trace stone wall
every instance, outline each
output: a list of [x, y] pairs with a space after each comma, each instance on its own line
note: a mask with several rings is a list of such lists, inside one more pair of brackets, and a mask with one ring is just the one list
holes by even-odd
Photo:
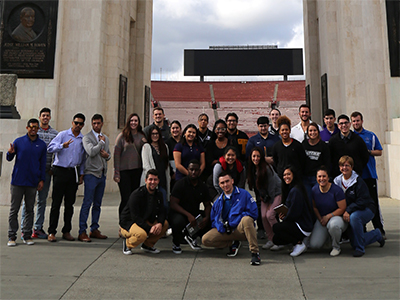
[[[9, 163], [5, 163], [5, 154], [11, 141], [20, 135], [25, 133], [26, 120], [33, 117], [38, 117], [38, 113], [42, 107], [49, 107], [52, 111], [51, 126], [60, 131], [67, 129], [71, 126], [73, 115], [78, 112], [84, 113], [87, 119], [83, 132], [85, 134], [91, 129], [90, 120], [93, 114], [98, 113], [102, 114], [104, 118], [103, 132], [109, 136], [112, 147], [117, 135], [120, 131], [117, 127], [118, 109], [119, 79], [120, 73], [128, 78], [127, 113], [136, 112], [143, 117], [144, 109], [144, 90], [146, 85], [150, 87], [151, 73], [152, 16], [152, 0], [70, 0], [59, 2], [54, 79], [18, 79], [17, 86], [16, 107], [21, 116], [21, 121], [14, 121], [0, 128], [0, 148], [3, 153], [3, 166]], [[3, 168], [0, 180], [0, 203], [7, 203], [9, 196], [9, 189], [4, 187], [9, 185], [11, 172], [8, 166]], [[114, 191], [118, 189], [117, 184], [112, 181], [113, 163], [111, 159], [109, 166], [107, 185], [107, 191]], [[22, 131], [13, 132], [17, 128], [22, 128]], [[13, 131], [7, 130], [10, 126], [14, 127]], [[2, 124], [7, 121], [1, 120]]]
[[[364, 127], [376, 133], [382, 144], [387, 144], [385, 133], [388, 131], [392, 118], [399, 117], [399, 81], [390, 78], [385, 0], [372, 0], [368, 1], [350, 0], [343, 1], [339, 0], [304, 0], [305, 55], [306, 63], [306, 84], [311, 84], [311, 101], [314, 120], [322, 121], [320, 79], [323, 74], [327, 73], [328, 79], [328, 89], [329, 107], [334, 109], [338, 115], [344, 113], [349, 115], [354, 111], [360, 111], [364, 117]], [[390, 160], [388, 152], [384, 151], [382, 157], [377, 158], [377, 165], [379, 180], [379, 194], [390, 195], [386, 182], [391, 174], [387, 168], [392, 167], [391, 163], [384, 163]]]

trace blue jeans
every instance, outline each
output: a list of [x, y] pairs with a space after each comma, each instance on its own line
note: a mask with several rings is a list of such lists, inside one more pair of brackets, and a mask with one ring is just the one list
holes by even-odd
[[376, 229], [368, 232], [364, 232], [364, 226], [374, 217], [374, 213], [368, 208], [362, 210], [357, 210], [350, 214], [350, 233], [351, 231], [350, 239], [352, 247], [356, 250], [360, 251], [364, 253], [365, 252], [364, 248], [368, 245], [378, 241], [382, 239], [381, 233], [379, 229]]
[[99, 223], [98, 225], [101, 209], [101, 205], [106, 183], [106, 178], [104, 175], [100, 178], [90, 174], [86, 174], [88, 175], [84, 175], [84, 197], [80, 212], [79, 221], [79, 234], [86, 232], [87, 227], [87, 221], [89, 214], [90, 208], [92, 205], [92, 215], [91, 232], [99, 228]]
[[[46, 204], [47, 199], [51, 181], [51, 176], [50, 174], [46, 172], [46, 178], [44, 182], [43, 187], [41, 191], [37, 192], [37, 200], [36, 219], [34, 225], [34, 229], [37, 230], [41, 230], [43, 227], [44, 220], [45, 216]], [[21, 226], [21, 232], [23, 228], [23, 224], [25, 216], [25, 203], [24, 201], [22, 205]]]

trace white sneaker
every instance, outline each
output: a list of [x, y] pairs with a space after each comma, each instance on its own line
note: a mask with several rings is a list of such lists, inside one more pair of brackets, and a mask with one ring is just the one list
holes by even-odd
[[267, 250], [274, 246], [274, 243], [272, 241], [268, 241], [269, 242], [265, 242], [267, 243], [261, 247], [266, 250]]
[[28, 245], [34, 245], [35, 244], [33, 240], [31, 239], [24, 239], [23, 242]]
[[307, 249], [306, 245], [302, 242], [301, 244], [296, 244], [293, 249], [293, 250], [290, 254], [290, 256], [295, 257], [299, 256], [301, 254], [307, 250]]
[[17, 245], [15, 240], [9, 239], [8, 244], [7, 242], [7, 246], [12, 247], [16, 246]]
[[286, 246], [282, 245], [274, 245], [269, 249], [272, 251], [278, 251], [284, 248]]
[[331, 252], [330, 251], [330, 255], [334, 257], [334, 256], [338, 256], [341, 252], [341, 251], [340, 247], [339, 249], [333, 248]]

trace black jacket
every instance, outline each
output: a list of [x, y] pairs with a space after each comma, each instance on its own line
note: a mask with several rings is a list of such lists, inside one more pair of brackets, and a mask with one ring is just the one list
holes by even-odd
[[151, 226], [147, 222], [153, 223], [156, 219], [158, 223], [164, 224], [165, 218], [166, 218], [164, 206], [162, 193], [157, 189], [153, 195], [155, 196], [153, 198], [147, 190], [146, 186], [142, 186], [137, 189], [131, 194], [127, 203], [121, 214], [120, 221], [120, 226], [129, 232], [131, 226], [135, 223], [149, 233]]
[[334, 177], [339, 176], [340, 172], [338, 164], [339, 160], [342, 156], [347, 155], [353, 158], [354, 162], [354, 166], [353, 170], [358, 174], [361, 175], [364, 167], [367, 165], [369, 158], [369, 153], [366, 145], [363, 139], [355, 133], [351, 131], [350, 138], [342, 139], [340, 132], [332, 136], [328, 144], [330, 149], [331, 161], [331, 165], [332, 169], [331, 176]]

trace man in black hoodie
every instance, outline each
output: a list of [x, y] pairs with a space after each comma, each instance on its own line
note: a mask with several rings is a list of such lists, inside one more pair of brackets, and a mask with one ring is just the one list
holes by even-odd
[[123, 239], [123, 253], [127, 255], [132, 254], [131, 249], [136, 247], [142, 243], [141, 250], [149, 253], [156, 254], [161, 252], [153, 246], [164, 235], [168, 228], [168, 224], [164, 207], [162, 194], [157, 188], [159, 182], [158, 173], [156, 169], [150, 169], [146, 175], [145, 181], [146, 185], [142, 186], [134, 191], [130, 196], [127, 204], [121, 214], [120, 220], [121, 234], [125, 239]]

